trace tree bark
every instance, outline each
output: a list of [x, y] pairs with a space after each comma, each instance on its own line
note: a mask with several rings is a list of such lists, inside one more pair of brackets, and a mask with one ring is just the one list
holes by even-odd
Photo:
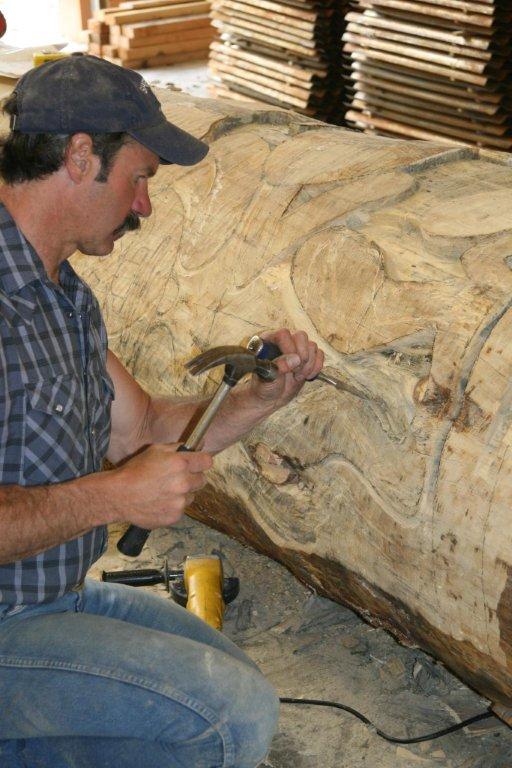
[[278, 559], [319, 592], [352, 606], [371, 622], [385, 626], [402, 641], [425, 648], [490, 699], [512, 707], [512, 541], [511, 532], [512, 344], [512, 171], [508, 157], [476, 150], [366, 136], [271, 108], [235, 105], [161, 92], [169, 119], [210, 142], [211, 152], [201, 164], [192, 168], [162, 167], [151, 185], [155, 212], [139, 234], [124, 237], [107, 261], [78, 256], [74, 265], [96, 291], [105, 313], [111, 347], [143, 385], [153, 392], [178, 396], [213, 390], [218, 373], [196, 381], [182, 367], [194, 353], [216, 345], [238, 343], [263, 329], [282, 326], [304, 329], [326, 352], [326, 370], [362, 390], [365, 400], [317, 382], [307, 384], [298, 399], [217, 459], [209, 487], [200, 497], [192, 513]]

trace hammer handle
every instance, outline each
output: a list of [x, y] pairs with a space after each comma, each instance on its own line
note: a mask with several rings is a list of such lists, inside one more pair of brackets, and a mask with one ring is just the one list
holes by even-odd
[[[234, 384], [229, 384], [223, 381], [219, 386], [196, 426], [184, 444], [180, 445], [177, 452], [184, 451], [192, 451], [196, 450], [215, 415]], [[131, 525], [119, 540], [117, 544], [118, 549], [123, 555], [134, 557], [139, 555], [151, 531]]]
[[[117, 543], [117, 549], [124, 555], [132, 557], [138, 556], [141, 552], [151, 531], [131, 524]], [[177, 450], [179, 452], [188, 451], [193, 450], [185, 444], [181, 444]]]

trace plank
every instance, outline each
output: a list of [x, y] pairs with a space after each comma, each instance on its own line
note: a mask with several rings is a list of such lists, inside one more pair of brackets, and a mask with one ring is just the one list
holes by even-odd
[[166, 66], [177, 63], [192, 61], [201, 61], [207, 58], [206, 51], [202, 48], [198, 50], [172, 53], [130, 60], [122, 59], [116, 56], [109, 57], [105, 56], [103, 57], [115, 64], [135, 69], [152, 68], [156, 68]]
[[484, 50], [477, 48], [463, 46], [461, 41], [457, 44], [453, 44], [448, 42], [414, 36], [397, 32], [392, 32], [388, 30], [374, 29], [362, 24], [352, 22], [348, 24], [346, 34], [354, 33], [360, 37], [372, 38], [383, 41], [398, 43], [408, 46], [434, 52], [439, 51], [446, 52], [452, 59], [464, 57], [475, 58], [485, 61], [492, 61], [496, 54], [489, 50]]
[[117, 41], [117, 45], [120, 51], [126, 50], [134, 52], [134, 56], [145, 49], [157, 46], [163, 46], [172, 44], [183, 41], [194, 40], [205, 40], [208, 45], [212, 40], [214, 36], [214, 31], [209, 24], [203, 27], [196, 28], [189, 30], [181, 30], [173, 35], [167, 34], [160, 36], [154, 36], [150, 38], [141, 38], [134, 40], [124, 36], [120, 35]]
[[503, 150], [510, 150], [512, 146], [512, 138], [482, 137], [473, 132], [454, 131], [448, 128], [440, 132], [438, 126], [427, 121], [408, 121], [404, 123], [384, 117], [369, 116], [362, 112], [349, 110], [347, 114], [347, 119], [352, 122], [392, 131], [398, 135], [430, 141], [441, 141], [452, 144], [459, 144], [464, 143], [472, 145], [492, 147]]
[[159, 6], [154, 8], [130, 11], [131, 10], [121, 11], [115, 9], [110, 13], [105, 16], [105, 23], [109, 25], [117, 24], [121, 25], [156, 19], [176, 17], [187, 15], [192, 15], [203, 14], [209, 11], [210, 7], [208, 0], [201, 0], [201, 2], [184, 3], [168, 6]]
[[189, 15], [170, 19], [163, 19], [146, 22], [141, 22], [123, 25], [121, 28], [123, 35], [133, 41], [145, 38], [167, 34], [173, 34], [177, 31], [198, 28], [202, 28], [207, 25], [210, 25], [210, 18], [208, 14], [200, 14], [192, 16]]
[[259, 55], [246, 50], [214, 41], [211, 46], [211, 52], [215, 52], [236, 60], [240, 60], [246, 64], [251, 64], [273, 70], [276, 77], [292, 77], [309, 81], [319, 74], [305, 68], [286, 63], [278, 59]]

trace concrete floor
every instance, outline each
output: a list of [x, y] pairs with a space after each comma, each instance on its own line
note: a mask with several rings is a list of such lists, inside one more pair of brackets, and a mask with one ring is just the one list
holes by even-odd
[[185, 92], [198, 97], [209, 97], [208, 84], [210, 79], [206, 60], [175, 65], [171, 67], [157, 68], [140, 70], [140, 74], [145, 78], [148, 83], [164, 87], [169, 86], [173, 86]]
[[[447, 727], [486, 709], [488, 703], [453, 676], [442, 666], [420, 651], [399, 646], [385, 631], [371, 627], [350, 610], [316, 595], [301, 584], [280, 565], [231, 539], [189, 518], [185, 518], [178, 526], [153, 532], [140, 557], [134, 561], [119, 554], [114, 546], [121, 531], [113, 532], [108, 553], [95, 566], [93, 574], [99, 577], [102, 569], [108, 570], [162, 566], [166, 558], [172, 568], [180, 566], [187, 554], [216, 553], [222, 557], [225, 575], [237, 575], [241, 581], [240, 595], [227, 609], [223, 631], [250, 655], [273, 683], [281, 696], [330, 699], [358, 709], [387, 734], [401, 738], [411, 738]], [[350, 714], [334, 709], [301, 705], [283, 705], [279, 727], [265, 768], [493, 768], [512, 768], [512, 731], [495, 717], [440, 739], [413, 745], [391, 745]], [[162, 586], [148, 587], [166, 600], [170, 598]]]

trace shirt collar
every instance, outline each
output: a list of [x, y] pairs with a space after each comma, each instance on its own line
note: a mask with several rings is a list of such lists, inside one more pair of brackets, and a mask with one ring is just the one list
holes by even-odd
[[18, 228], [5, 206], [0, 202], [0, 287], [8, 294], [13, 294], [18, 292], [24, 287], [35, 281], [48, 279], [45, 267], [33, 248]]
[[[0, 287], [9, 295], [17, 293], [26, 286], [36, 281], [47, 283], [51, 282], [44, 265], [33, 247], [19, 229], [5, 206], [0, 202]], [[77, 286], [80, 282], [79, 278], [68, 262], [66, 260], [60, 267], [59, 275], [63, 287], [76, 290]]]

